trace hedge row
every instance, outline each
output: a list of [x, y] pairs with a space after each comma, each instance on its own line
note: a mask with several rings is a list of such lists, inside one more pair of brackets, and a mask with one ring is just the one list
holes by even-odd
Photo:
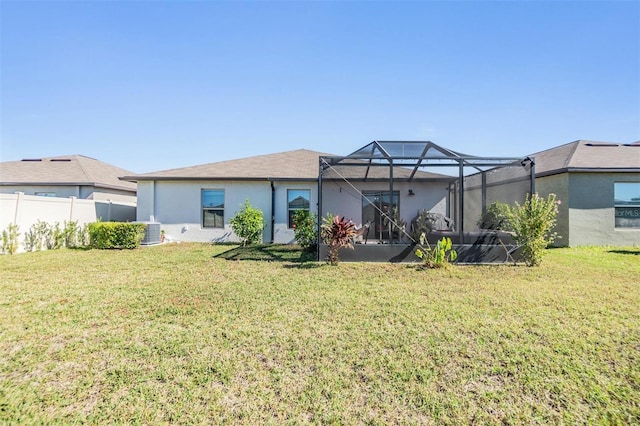
[[89, 239], [91, 248], [102, 249], [132, 249], [139, 246], [145, 235], [146, 229], [146, 225], [141, 223], [105, 222], [96, 222], [88, 225]]

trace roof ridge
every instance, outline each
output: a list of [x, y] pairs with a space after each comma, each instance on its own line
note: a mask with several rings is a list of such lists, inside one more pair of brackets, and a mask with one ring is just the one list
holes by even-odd
[[568, 156], [567, 156], [563, 165], [564, 168], [568, 167], [572, 160], [575, 153], [576, 153], [577, 149], [581, 144], [581, 143], [585, 141], [579, 140], [572, 142], [574, 145], [571, 151]]
[[[95, 182], [87, 171], [83, 166], [81, 162], [78, 159], [76, 155], [76, 158], [74, 158], [78, 165], [80, 169], [88, 181], [92, 182], [96, 183]], [[89, 157], [84, 157], [87, 158]]]
[[306, 152], [307, 153], [320, 156], [329, 156], [330, 154], [303, 148], [297, 149], [273, 153], [259, 154], [254, 156], [234, 158], [225, 160], [209, 162], [205, 163], [181, 167], [176, 167], [168, 169], [158, 170], [142, 173], [134, 173], [133, 176], [148, 175], [152, 175], [155, 173], [162, 173], [188, 169], [199, 168], [210, 166], [215, 166], [219, 167], [228, 165], [230, 163], [245, 161], [252, 161], [261, 159], [265, 157], [271, 157], [287, 155], [294, 153]]

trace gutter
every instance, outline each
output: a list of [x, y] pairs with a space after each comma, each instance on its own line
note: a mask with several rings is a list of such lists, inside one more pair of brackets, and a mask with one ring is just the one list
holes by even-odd
[[538, 178], [550, 176], [559, 174], [568, 173], [636, 173], [640, 172], [640, 168], [589, 168], [580, 167], [576, 168], [566, 168], [551, 170], [540, 172], [536, 172], [535, 177]]
[[206, 176], [190, 177], [180, 176], [176, 177], [160, 176], [125, 176], [118, 179], [131, 182], [149, 181], [154, 180], [159, 181], [233, 181], [254, 182], [275, 181], [316, 182], [318, 177], [298, 178], [276, 177], [272, 178], [266, 177], [224, 177]]

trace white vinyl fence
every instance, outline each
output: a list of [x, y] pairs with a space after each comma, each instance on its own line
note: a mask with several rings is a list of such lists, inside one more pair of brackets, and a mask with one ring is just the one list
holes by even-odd
[[22, 243], [23, 234], [30, 229], [32, 225], [39, 221], [54, 225], [57, 221], [61, 226], [66, 221], [77, 221], [80, 226], [98, 220], [127, 222], [136, 220], [136, 205], [132, 203], [79, 199], [75, 197], [63, 198], [26, 195], [20, 192], [13, 194], [0, 194], [0, 232], [6, 229], [10, 223], [18, 224], [21, 235], [19, 239]]

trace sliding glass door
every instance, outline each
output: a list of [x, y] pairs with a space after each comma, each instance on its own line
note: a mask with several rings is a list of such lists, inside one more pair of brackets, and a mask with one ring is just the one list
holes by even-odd
[[399, 191], [393, 191], [393, 197], [390, 191], [363, 191], [362, 204], [362, 218], [363, 224], [370, 223], [368, 238], [383, 240], [389, 239], [391, 226], [390, 222], [386, 216], [387, 215], [392, 218], [399, 215]]

